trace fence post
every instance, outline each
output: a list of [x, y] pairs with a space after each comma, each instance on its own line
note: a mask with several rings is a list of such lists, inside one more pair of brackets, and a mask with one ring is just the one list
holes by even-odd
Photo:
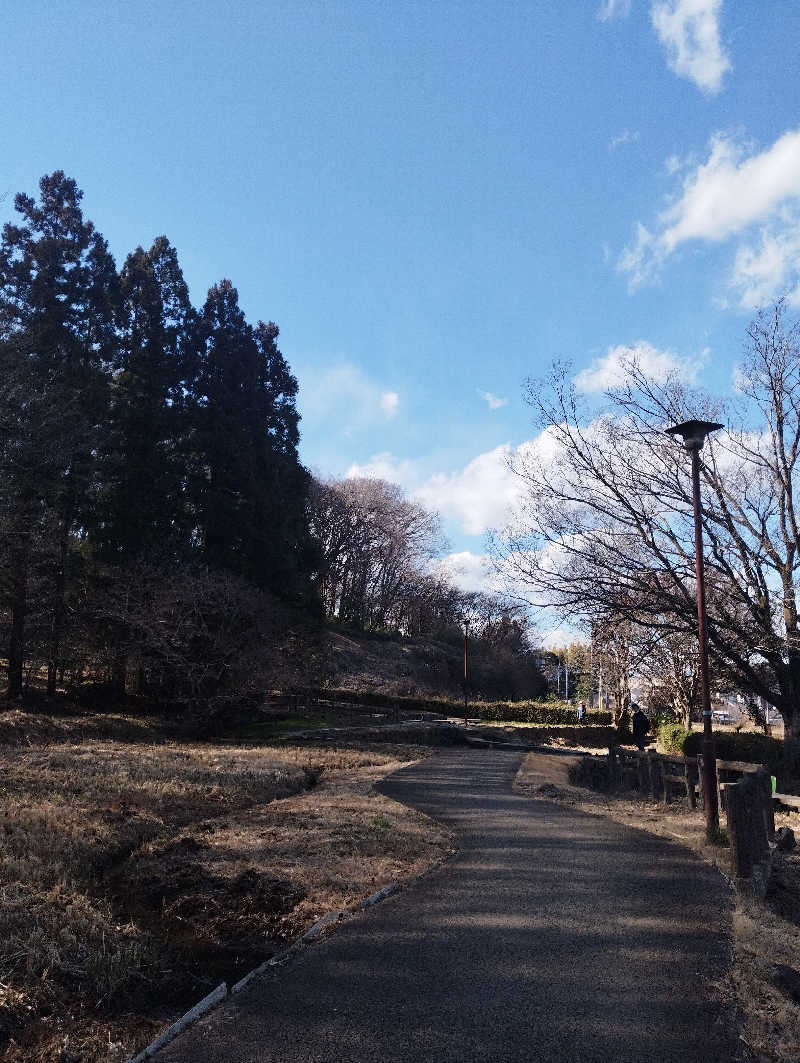
[[775, 833], [774, 814], [774, 809], [772, 797], [770, 776], [766, 768], [762, 764], [755, 774], [754, 781], [758, 796], [758, 801], [760, 816], [763, 826], [763, 843], [761, 847], [765, 858], [769, 858], [769, 843], [774, 840]]
[[649, 784], [649, 762], [646, 755], [640, 751], [635, 755], [637, 756], [638, 778], [639, 788], [640, 794], [648, 793], [650, 789]]
[[685, 782], [688, 807], [692, 810], [696, 809], [697, 803], [697, 797], [695, 792], [696, 778], [696, 762], [686, 758], [684, 767], [685, 769]]
[[[700, 793], [703, 808], [705, 808], [706, 796], [704, 790], [704, 779], [705, 775], [704, 768], [703, 755], [698, 753], [697, 760], [697, 766], [699, 779]], [[722, 800], [719, 790], [719, 769], [715, 760], [715, 775], [714, 784], [717, 789], [717, 794], [718, 808]]]
[[649, 750], [648, 755], [650, 763], [650, 775], [653, 797], [663, 803], [667, 801], [666, 786], [664, 779], [664, 765], [662, 760], [658, 753], [654, 750]]
[[746, 788], [741, 782], [730, 787], [728, 791], [728, 799], [726, 812], [731, 856], [731, 863], [734, 876], [738, 878], [748, 878], [752, 872], [753, 865], [751, 851], [749, 843], [746, 803], [747, 799]]
[[617, 767], [617, 759], [616, 748], [610, 743], [608, 750], [608, 762], [609, 788], [614, 789], [617, 784], [618, 774]]

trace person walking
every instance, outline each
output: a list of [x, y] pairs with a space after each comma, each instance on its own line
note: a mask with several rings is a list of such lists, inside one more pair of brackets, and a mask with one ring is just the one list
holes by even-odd
[[646, 715], [642, 711], [638, 704], [632, 702], [631, 709], [634, 710], [632, 718], [632, 729], [634, 739], [639, 750], [643, 751], [645, 747], [649, 730], [649, 722]]
[[578, 723], [583, 723], [585, 719], [586, 715], [586, 705], [585, 701], [581, 701], [577, 709], [577, 719]]

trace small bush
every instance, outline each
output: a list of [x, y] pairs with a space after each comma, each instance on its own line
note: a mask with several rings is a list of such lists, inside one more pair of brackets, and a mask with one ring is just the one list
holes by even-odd
[[672, 722], [662, 722], [658, 728], [657, 733], [658, 746], [667, 754], [671, 754], [676, 755], [684, 753], [684, 745], [690, 733], [679, 724]]
[[584, 756], [568, 767], [568, 776], [570, 784], [601, 791], [609, 790], [609, 777], [608, 762], [605, 757], [591, 756]]

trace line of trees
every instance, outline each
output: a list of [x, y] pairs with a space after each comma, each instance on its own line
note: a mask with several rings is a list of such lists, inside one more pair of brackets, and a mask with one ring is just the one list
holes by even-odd
[[513, 526], [496, 544], [498, 561], [513, 578], [526, 585], [537, 601], [600, 627], [624, 623], [656, 640], [677, 638], [676, 667], [696, 628], [693, 519], [689, 454], [663, 432], [666, 427], [693, 418], [724, 422], [727, 428], [709, 438], [702, 455], [702, 496], [710, 642], [715, 672], [723, 681], [774, 706], [783, 718], [787, 743], [800, 741], [800, 610], [797, 575], [800, 564], [800, 482], [800, 325], [781, 302], [758, 315], [749, 327], [744, 358], [736, 373], [736, 395], [727, 402], [693, 389], [675, 375], [659, 381], [650, 378], [633, 353], [626, 363], [623, 383], [608, 390], [603, 410], [589, 409], [573, 384], [569, 365], [556, 365], [548, 381], [530, 383], [527, 396], [556, 453], [546, 459], [534, 452], [519, 455], [516, 470], [525, 487], [524, 500]]
[[[5, 224], [0, 245], [0, 620], [7, 634], [8, 693], [21, 693], [27, 669], [46, 664], [48, 693], [65, 677], [104, 672], [122, 688], [132, 675], [167, 696], [190, 701], [223, 687], [259, 629], [256, 620], [269, 598], [289, 607], [313, 603], [312, 577], [316, 555], [305, 517], [309, 475], [298, 460], [297, 384], [277, 346], [278, 329], [273, 323], [247, 323], [230, 280], [214, 285], [200, 311], [192, 307], [176, 253], [165, 237], [132, 252], [118, 272], [102, 235], [83, 216], [77, 184], [60, 171], [41, 179], [39, 199], [17, 195], [18, 224]], [[237, 655], [220, 635], [232, 627], [242, 635]]]
[[[21, 193], [15, 200], [18, 222], [4, 225], [0, 247], [0, 636], [7, 660], [8, 696], [17, 697], [45, 669], [48, 693], [98, 680], [117, 693], [136, 691], [161, 704], [210, 713], [269, 687], [320, 677], [324, 664], [319, 632], [324, 619], [360, 629], [457, 636], [466, 615], [511, 692], [535, 693], [537, 678], [524, 619], [490, 596], [463, 593], [439, 573], [435, 562], [445, 545], [437, 517], [404, 497], [400, 487], [377, 480], [315, 481], [299, 461], [298, 385], [278, 347], [275, 323], [248, 323], [229, 279], [212, 286], [202, 307], [193, 308], [175, 250], [164, 236], [128, 255], [119, 271], [103, 237], [83, 215], [77, 183], [60, 171], [42, 178], [38, 200]], [[499, 688], [486, 669], [487, 688], [497, 695]]]

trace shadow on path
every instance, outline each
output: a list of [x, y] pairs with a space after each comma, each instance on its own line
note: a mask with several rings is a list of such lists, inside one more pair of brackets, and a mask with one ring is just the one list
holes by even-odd
[[386, 902], [346, 922], [328, 939], [300, 954], [288, 967], [271, 971], [170, 1045], [157, 1059], [202, 1063], [213, 1060], [301, 1063], [379, 1061], [455, 1063], [521, 1061], [604, 1063], [732, 1063], [737, 1039], [730, 1020], [708, 996], [708, 982], [723, 977], [729, 964], [730, 893], [722, 877], [688, 851], [659, 838], [511, 792], [511, 783], [521, 760], [515, 752], [459, 751], [445, 752], [397, 773], [379, 787], [386, 795], [418, 808], [453, 827], [460, 835], [460, 851], [447, 863]]

